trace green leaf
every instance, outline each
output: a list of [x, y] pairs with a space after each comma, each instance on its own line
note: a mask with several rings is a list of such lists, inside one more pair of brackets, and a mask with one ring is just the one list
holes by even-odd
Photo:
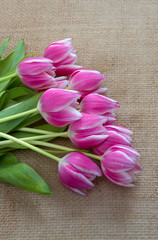
[[1, 93], [0, 91], [0, 110], [1, 110], [4, 103], [5, 97], [5, 95], [6, 91], [2, 91]]
[[[5, 76], [3, 75], [7, 76], [11, 71], [11, 67], [14, 57], [15, 52], [14, 51], [8, 55], [5, 59], [1, 59], [0, 62], [0, 77]], [[11, 80], [11, 78], [8, 79], [2, 82], [0, 82], [0, 91], [2, 91], [6, 89], [9, 84], [9, 83]]]
[[0, 57], [1, 59], [2, 55], [6, 48], [9, 42], [10, 38], [6, 38], [2, 44], [0, 48]]
[[[2, 107], [5, 108], [7, 104], [10, 100], [16, 99], [16, 101], [17, 101], [19, 97], [23, 97], [27, 95], [27, 98], [29, 98], [34, 95], [34, 91], [26, 87], [15, 87], [17, 88], [13, 88], [7, 91], [5, 91], [5, 96], [3, 96], [3, 99], [2, 99], [4, 103], [2, 104], [0, 101], [0, 109], [2, 109]], [[21, 98], [20, 100], [22, 100]]]
[[35, 114], [37, 115], [32, 114], [31, 116], [27, 118], [17, 126], [14, 130], [24, 127], [25, 127], [37, 122], [43, 118], [40, 114]]
[[13, 78], [12, 78], [9, 82], [5, 89], [7, 88], [7, 90], [17, 87], [20, 85], [22, 86], [22, 82], [20, 78], [17, 76]]
[[63, 132], [67, 127], [68, 126], [62, 127], [56, 127], [52, 125], [48, 124], [43, 124], [45, 125], [42, 125], [35, 127], [37, 129], [44, 130], [52, 132]]
[[30, 167], [27, 164], [23, 163], [15, 163], [17, 164], [8, 165], [0, 168], [0, 181], [2, 182], [9, 183], [16, 186], [29, 191], [38, 193], [43, 194], [50, 194], [52, 193], [50, 189], [43, 179]]
[[12, 71], [16, 70], [17, 66], [22, 59], [24, 58], [25, 52], [25, 46], [23, 38], [22, 40], [20, 40], [15, 49], [15, 53], [12, 65], [11, 67]]
[[10, 71], [11, 73], [11, 67], [14, 59], [15, 53], [15, 51], [12, 52], [5, 58], [0, 61], [0, 77], [5, 75], [9, 73]]
[[[37, 104], [39, 99], [41, 95], [41, 93], [38, 93], [32, 97], [20, 103], [19, 103], [1, 111], [0, 114], [0, 119], [3, 118], [16, 114], [29, 110], [30, 110], [37, 107]], [[6, 133], [10, 132], [12, 130], [21, 123], [24, 119], [28, 118], [29, 115], [26, 115], [26, 116], [15, 119], [10, 121], [6, 121], [6, 122], [0, 124], [0, 131]]]
[[8, 79], [2, 82], [0, 82], [0, 91], [2, 91], [6, 89], [9, 84], [9, 83], [11, 80], [12, 79]]
[[9, 152], [4, 154], [2, 152], [2, 156], [0, 156], [0, 170], [2, 166], [3, 167], [14, 164], [19, 163], [19, 161], [17, 157], [12, 153]]

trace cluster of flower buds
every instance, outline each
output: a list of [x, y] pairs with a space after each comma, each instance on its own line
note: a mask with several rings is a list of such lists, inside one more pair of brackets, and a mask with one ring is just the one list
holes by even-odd
[[[84, 68], [75, 64], [77, 59], [76, 51], [72, 49], [72, 39], [66, 39], [51, 44], [47, 47], [44, 53], [44, 57], [36, 57], [24, 59], [17, 68], [17, 72], [24, 84], [37, 91], [45, 91], [41, 96], [37, 107], [40, 113], [48, 123], [58, 127], [62, 127], [68, 125], [68, 136], [77, 147], [86, 149], [91, 148], [98, 157], [100, 156], [102, 170], [104, 174], [109, 180], [118, 185], [126, 187], [134, 186], [132, 182], [136, 180], [135, 174], [141, 171], [139, 164], [139, 154], [135, 149], [131, 148], [131, 140], [132, 131], [126, 128], [111, 124], [117, 121], [114, 111], [119, 108], [119, 103], [116, 101], [103, 95], [107, 89], [102, 87], [102, 83], [107, 78], [98, 71], [82, 69]], [[93, 161], [83, 154], [78, 152], [73, 152], [65, 156], [59, 163], [59, 179], [66, 187], [80, 194], [87, 194], [86, 190], [94, 187], [92, 180], [97, 176], [101, 176], [102, 174], [100, 169]], [[69, 81], [67, 75], [70, 75]]]

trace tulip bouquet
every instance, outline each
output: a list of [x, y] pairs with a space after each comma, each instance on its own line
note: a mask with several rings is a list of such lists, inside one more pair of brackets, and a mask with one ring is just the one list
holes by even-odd
[[[107, 89], [102, 87], [102, 83], [107, 78], [98, 71], [84, 69], [82, 66], [76, 65], [77, 57], [77, 51], [73, 49], [72, 43], [72, 39], [66, 39], [52, 43], [45, 49], [43, 57], [26, 56], [24, 52], [24, 40], [20, 41], [13, 52], [3, 59], [2, 55], [9, 41], [9, 38], [5, 40], [0, 48], [0, 157], [0, 181], [12, 184], [26, 190], [43, 194], [51, 194], [51, 190], [42, 178], [30, 167], [26, 164], [19, 161], [12, 151], [16, 149], [30, 149], [37, 152], [58, 162], [58, 174], [60, 182], [66, 187], [71, 190], [82, 195], [86, 195], [88, 189], [94, 188], [93, 180], [97, 177], [102, 176], [102, 172], [110, 181], [120, 186], [127, 187], [131, 187], [135, 185], [133, 183], [136, 179], [136, 174], [141, 171], [139, 160], [140, 156], [137, 150], [131, 147], [132, 138], [130, 137], [133, 133], [128, 128], [112, 124], [117, 121], [114, 111], [120, 107], [118, 102], [104, 95]], [[57, 137], [68, 138], [76, 147], [72, 148], [52, 143], [52, 140]], [[100, 160], [101, 170], [99, 167], [92, 159]], [[58, 153], [67, 154], [59, 159]], [[44, 119], [44, 123], [40, 119]]]

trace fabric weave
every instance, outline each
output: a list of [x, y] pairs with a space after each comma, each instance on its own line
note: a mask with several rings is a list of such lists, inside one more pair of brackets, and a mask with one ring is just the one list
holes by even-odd
[[[143, 171], [138, 177], [135, 188], [128, 189], [117, 186], [111, 183], [103, 177], [95, 181], [96, 187], [85, 197], [73, 193], [62, 186], [58, 180], [57, 171], [57, 163], [29, 150], [21, 152], [17, 150], [16, 154], [22, 162], [26, 162], [40, 174], [53, 190], [53, 195], [45, 196], [27, 192], [7, 184], [0, 183], [0, 210], [1, 214], [0, 235], [0, 240], [105, 240], [125, 239], [132, 240], [156, 240], [158, 235], [157, 221], [158, 207], [157, 195], [158, 185], [157, 140], [158, 110], [158, 41], [158, 32], [157, 28], [158, 22], [158, 0], [152, 0], [43, 0], [0, 0], [0, 7], [1, 24], [0, 31], [0, 44], [7, 36], [12, 37], [6, 54], [10, 52], [21, 38], [25, 39], [27, 52], [31, 55], [35, 53], [39, 56], [43, 55], [45, 47], [52, 42], [62, 39], [72, 37], [74, 46], [78, 51], [78, 64], [83, 66], [87, 69], [97, 70], [108, 77], [103, 87], [108, 87], [107, 96], [120, 102], [120, 108], [117, 112], [118, 124], [130, 129], [135, 133], [133, 137], [133, 145], [141, 154], [141, 164]], [[67, 140], [63, 140], [62, 144], [72, 146]], [[60, 143], [60, 139], [54, 141]]]

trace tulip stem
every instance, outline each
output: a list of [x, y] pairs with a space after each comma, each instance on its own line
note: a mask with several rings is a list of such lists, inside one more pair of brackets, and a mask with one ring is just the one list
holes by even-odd
[[[81, 150], [71, 148], [69, 147], [62, 146], [57, 144], [49, 143], [41, 141], [33, 141], [35, 140], [29, 142], [32, 144], [39, 145], [43, 146], [50, 147], [61, 150], [69, 152], [74, 152], [74, 151], [76, 152]], [[98, 160], [101, 160], [101, 156], [100, 156], [93, 154], [82, 151], [83, 155], [84, 153], [85, 155]]]
[[[49, 138], [62, 137], [63, 137], [64, 133], [53, 133], [52, 131], [52, 134], [34, 136], [30, 137], [20, 138], [17, 139], [24, 141], [29, 142], [33, 140], [42, 140], [47, 139], [52, 140]], [[8, 147], [8, 145], [11, 145], [13, 143], [12, 140], [3, 140], [5, 141], [0, 141], [0, 149], [2, 145], [4, 149], [4, 147]]]
[[27, 132], [41, 134], [45, 134], [52, 135], [53, 134], [60, 137], [60, 136], [63, 137], [67, 137], [68, 136], [68, 132], [54, 132], [38, 129], [26, 127], [24, 127], [19, 129], [18, 130], [18, 131]]
[[0, 136], [7, 139], [19, 144], [24, 146], [43, 155], [57, 161], [58, 163], [60, 160], [61, 159], [57, 157], [37, 147], [24, 141], [9, 135], [5, 133], [0, 132]]
[[16, 72], [11, 74], [0, 78], [0, 82], [4, 81], [10, 78], [17, 76], [17, 73]]
[[10, 116], [3, 118], [0, 119], [0, 123], [6, 122], [7, 121], [14, 120], [14, 119], [22, 117], [36, 112], [40, 112], [38, 110], [38, 108], [36, 108], [20, 113]]

